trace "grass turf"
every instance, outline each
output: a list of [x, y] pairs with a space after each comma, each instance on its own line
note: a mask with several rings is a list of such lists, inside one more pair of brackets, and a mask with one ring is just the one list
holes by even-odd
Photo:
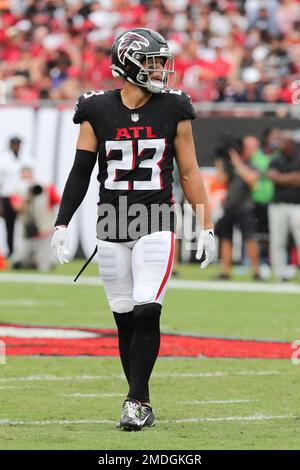
[[[118, 358], [8, 357], [6, 365], [0, 365], [0, 386], [1, 410], [0, 449], [251, 449], [299, 449], [300, 421], [298, 417], [299, 403], [298, 383], [299, 367], [288, 360], [213, 359], [158, 359], [151, 383], [152, 399], [158, 421], [157, 428], [136, 433], [125, 433], [115, 429], [122, 401], [127, 391], [125, 380], [121, 376], [121, 368]], [[167, 292], [162, 319], [162, 331], [167, 332], [182, 332], [229, 337], [270, 339], [292, 341], [300, 338], [298, 295], [234, 292], [213, 292], [172, 289]], [[42, 284], [2, 284], [0, 288], [1, 322], [74, 327], [114, 327], [102, 287], [77, 285], [73, 286]], [[214, 274], [214, 268], [205, 274], [196, 266], [185, 266], [181, 268], [181, 278], [208, 278]], [[80, 262], [58, 268], [55, 274], [75, 274]], [[97, 275], [97, 269], [93, 265], [88, 268], [87, 275]], [[218, 403], [192, 403], [197, 401]], [[200, 418], [199, 422], [187, 421]]]

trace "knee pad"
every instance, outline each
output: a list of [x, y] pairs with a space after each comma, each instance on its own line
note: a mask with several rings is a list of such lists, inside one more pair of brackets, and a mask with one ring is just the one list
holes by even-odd
[[144, 285], [139, 284], [134, 287], [133, 292], [133, 297], [135, 302], [140, 305], [145, 305], [148, 303], [154, 303], [155, 298], [158, 290], [158, 287], [155, 285], [148, 285], [150, 284]]
[[159, 319], [161, 314], [161, 310], [162, 306], [160, 304], [152, 302], [154, 303], [150, 303], [139, 305], [134, 305], [134, 318], [135, 326], [139, 329], [143, 330], [147, 330], [155, 325], [159, 325]]
[[113, 312], [120, 313], [120, 314], [125, 313], [132, 311], [134, 307], [133, 300], [129, 298], [121, 298], [119, 299], [111, 299], [109, 303], [110, 303], [110, 307]]

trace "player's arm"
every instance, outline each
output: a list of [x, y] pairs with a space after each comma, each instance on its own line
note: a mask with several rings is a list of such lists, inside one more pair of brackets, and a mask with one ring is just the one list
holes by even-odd
[[236, 150], [235, 149], [231, 149], [229, 150], [229, 154], [231, 161], [231, 162], [234, 167], [236, 171], [240, 176], [248, 185], [252, 189], [256, 184], [260, 177], [260, 173], [255, 170], [251, 168], [243, 162], [240, 156]]
[[282, 186], [300, 186], [300, 171], [292, 171], [287, 173], [283, 173], [275, 169], [271, 168], [268, 172], [267, 174], [268, 178], [276, 184]]
[[97, 154], [98, 142], [92, 127], [89, 122], [85, 121], [80, 126], [80, 131], [77, 143], [75, 157], [73, 165], [68, 177], [63, 193], [59, 211], [55, 226], [67, 226], [76, 211], [82, 202], [88, 189], [91, 175], [97, 159]]
[[69, 246], [69, 241], [67, 231], [67, 227], [71, 219], [83, 200], [87, 192], [91, 175], [96, 162], [97, 156], [98, 142], [91, 125], [87, 121], [83, 121], [80, 126], [80, 133], [77, 143], [75, 159], [64, 189], [57, 219], [55, 225], [55, 229], [51, 243], [53, 254], [61, 264], [68, 262]]
[[199, 236], [197, 246], [196, 259], [200, 260], [200, 264], [201, 268], [205, 268], [215, 258], [215, 243], [213, 225], [208, 204], [208, 199], [203, 180], [197, 161], [191, 123], [189, 120], [182, 120], [178, 122], [177, 133], [175, 139], [175, 154], [182, 188], [187, 200], [191, 205], [194, 211], [202, 229]]
[[190, 120], [183, 120], [178, 122], [177, 133], [175, 139], [175, 153], [181, 184], [185, 197], [192, 207], [201, 225], [204, 230], [213, 228], [213, 224], [211, 219], [207, 195], [203, 180], [202, 175], [198, 166], [191, 124]]

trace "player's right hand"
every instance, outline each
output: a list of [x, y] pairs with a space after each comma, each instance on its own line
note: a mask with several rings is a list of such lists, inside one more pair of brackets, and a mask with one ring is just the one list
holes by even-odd
[[197, 246], [196, 259], [200, 261], [200, 265], [201, 269], [205, 268], [214, 260], [215, 256], [216, 248], [215, 242], [214, 231], [212, 227], [211, 229], [203, 230], [200, 233]]
[[69, 254], [69, 239], [67, 231], [67, 227], [63, 226], [57, 226], [54, 231], [51, 242], [51, 247], [53, 255], [58, 261], [58, 262], [62, 264], [67, 263], [69, 262], [68, 258], [67, 258]]

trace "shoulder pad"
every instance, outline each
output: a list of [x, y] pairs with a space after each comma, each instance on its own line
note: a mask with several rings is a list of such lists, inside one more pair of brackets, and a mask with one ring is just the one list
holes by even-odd
[[166, 90], [162, 90], [161, 93], [166, 93], [174, 95], [178, 95], [180, 96], [183, 92], [182, 90], [178, 89], [170, 89]]
[[82, 95], [84, 99], [88, 99], [92, 97], [92, 96], [96, 96], [103, 95], [106, 93], [102, 90], [93, 90], [95, 91], [90, 91], [86, 92]]
[[90, 91], [86, 92], [78, 98], [78, 99], [75, 106], [75, 110], [73, 118], [73, 123], [77, 124], [81, 123], [86, 120], [89, 121], [90, 109], [93, 101], [93, 97], [97, 97], [105, 94], [105, 92], [101, 90], [93, 90], [95, 91]]
[[190, 96], [182, 90], [171, 89], [166, 91], [171, 97], [172, 94], [174, 100], [176, 104], [177, 113], [178, 117], [178, 121], [182, 120], [195, 119], [196, 115], [194, 110]]

